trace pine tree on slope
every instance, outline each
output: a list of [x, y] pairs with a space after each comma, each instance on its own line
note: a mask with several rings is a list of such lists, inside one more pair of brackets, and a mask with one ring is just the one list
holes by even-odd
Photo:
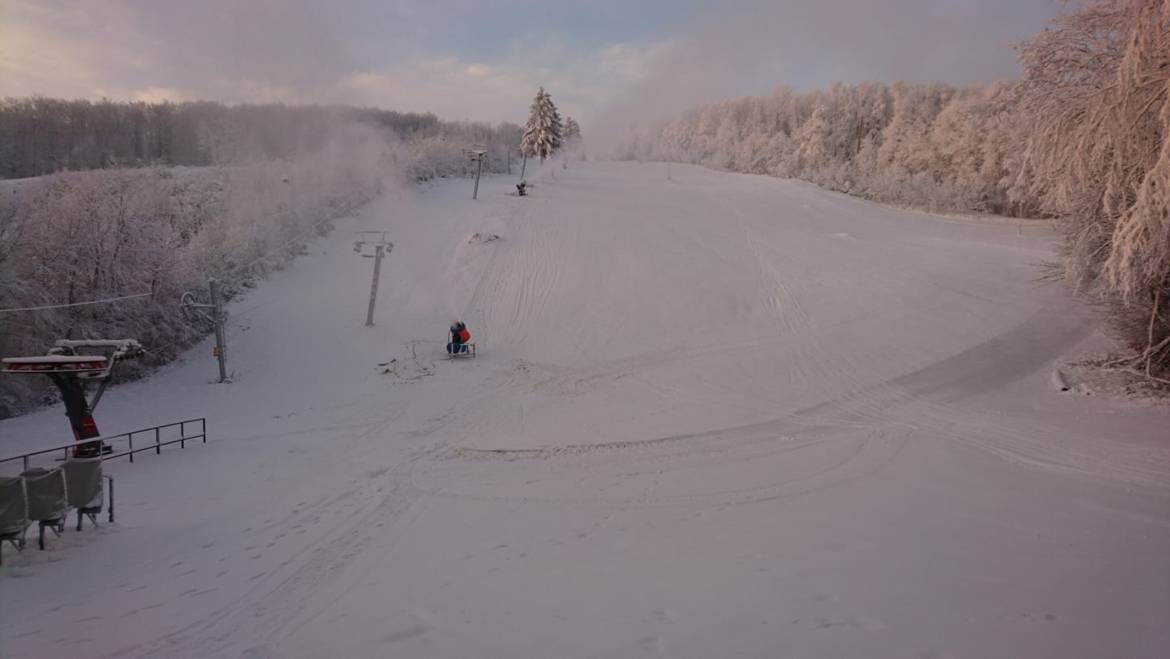
[[521, 151], [525, 156], [539, 157], [542, 162], [562, 146], [562, 122], [559, 114], [548, 93], [541, 86], [531, 106], [530, 115], [521, 140]]

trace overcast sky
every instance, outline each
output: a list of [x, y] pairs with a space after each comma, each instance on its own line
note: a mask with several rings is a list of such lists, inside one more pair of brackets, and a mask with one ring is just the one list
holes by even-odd
[[432, 111], [444, 118], [522, 122], [537, 85], [545, 85], [565, 114], [579, 117], [584, 125], [608, 115], [676, 111], [695, 102], [767, 91], [784, 83], [804, 90], [841, 81], [941, 80], [958, 84], [1016, 76], [1018, 71], [1011, 45], [1042, 28], [1062, 7], [1056, 0], [607, 0], [564, 2], [553, 0], [83, 0], [0, 0], [0, 96], [44, 96], [154, 100], [212, 99], [225, 101], [339, 102], [408, 111]]

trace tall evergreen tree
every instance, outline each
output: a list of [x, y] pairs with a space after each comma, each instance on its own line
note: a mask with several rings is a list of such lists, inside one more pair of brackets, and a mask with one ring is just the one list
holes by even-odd
[[562, 146], [563, 139], [562, 135], [563, 129], [561, 118], [550, 96], [541, 86], [531, 106], [530, 113], [521, 141], [521, 150], [524, 155], [534, 157], [539, 157], [542, 161], [549, 157]]

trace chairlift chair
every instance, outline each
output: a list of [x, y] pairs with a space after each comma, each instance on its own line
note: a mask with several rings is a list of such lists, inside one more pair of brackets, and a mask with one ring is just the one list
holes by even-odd
[[26, 546], [25, 534], [31, 523], [28, 514], [27, 498], [23, 479], [18, 477], [0, 477], [0, 564], [2, 564], [3, 543], [8, 543], [20, 553]]
[[27, 500], [28, 517], [31, 522], [35, 522], [39, 525], [38, 546], [44, 551], [45, 530], [50, 528], [58, 537], [64, 532], [68, 509], [64, 472], [60, 469], [32, 468], [20, 474], [24, 481]]
[[68, 505], [77, 511], [76, 531], [82, 531], [83, 519], [88, 516], [94, 527], [98, 526], [97, 517], [103, 510], [105, 495], [105, 481], [109, 480], [111, 484], [110, 497], [111, 497], [109, 519], [113, 521], [113, 504], [112, 477], [103, 475], [101, 458], [74, 458], [65, 461], [61, 467], [65, 477]]

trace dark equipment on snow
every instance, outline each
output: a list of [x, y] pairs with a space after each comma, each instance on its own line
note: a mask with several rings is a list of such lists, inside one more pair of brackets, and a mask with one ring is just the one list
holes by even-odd
[[7, 542], [18, 551], [23, 551], [25, 544], [25, 533], [29, 525], [27, 500], [23, 480], [18, 477], [0, 477], [0, 563], [2, 563], [3, 543]]
[[452, 358], [465, 357], [470, 357], [474, 358], [476, 355], [476, 345], [470, 342], [470, 334], [465, 325], [462, 321], [457, 321], [450, 326], [449, 331], [449, 340], [447, 344], [447, 352]]
[[89, 518], [93, 526], [98, 526], [97, 517], [103, 510], [105, 496], [104, 485], [107, 479], [110, 484], [110, 499], [109, 520], [113, 522], [113, 478], [103, 474], [103, 464], [101, 458], [79, 459], [65, 460], [61, 467], [67, 487], [67, 504], [77, 512], [76, 530], [80, 532], [83, 527], [83, 521], [85, 517]]
[[[27, 468], [17, 477], [0, 477], [0, 564], [2, 564], [2, 543], [8, 543], [20, 553], [26, 547], [25, 531], [35, 523], [39, 526], [38, 545], [41, 550], [45, 550], [45, 529], [59, 536], [64, 532], [69, 510], [74, 509], [77, 514], [76, 531], [82, 531], [84, 517], [88, 517], [96, 528], [99, 516], [105, 509], [110, 523], [114, 523], [114, 477], [103, 474], [102, 466], [103, 458], [77, 459], [66, 459], [59, 469]], [[104, 506], [108, 482], [108, 507]]]
[[25, 487], [29, 521], [38, 523], [39, 528], [38, 543], [39, 549], [44, 550], [45, 528], [51, 529], [58, 538], [64, 532], [68, 509], [65, 478], [61, 469], [53, 469], [33, 468], [21, 474]]

